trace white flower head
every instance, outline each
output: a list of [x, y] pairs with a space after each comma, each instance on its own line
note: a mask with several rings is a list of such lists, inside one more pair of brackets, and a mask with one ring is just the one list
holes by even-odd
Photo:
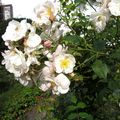
[[116, 16], [120, 16], [120, 0], [111, 0], [111, 2], [109, 2], [108, 6], [110, 11], [112, 15]]
[[64, 94], [68, 92], [69, 90], [70, 82], [68, 78], [63, 74], [61, 73], [56, 76], [55, 70], [54, 66], [52, 62], [46, 61], [45, 64], [46, 65], [42, 70], [42, 75], [44, 75], [40, 77], [41, 79], [40, 86], [39, 88], [43, 91], [47, 91], [48, 89], [52, 89], [53, 94], [55, 94], [59, 95], [60, 94]]
[[100, 11], [96, 12], [94, 12], [91, 16], [91, 20], [95, 26], [98, 33], [99, 32], [100, 32], [104, 30], [106, 26], [106, 24], [108, 21], [110, 16], [109, 11], [108, 9], [101, 9]]
[[54, 86], [53, 91], [54, 95], [56, 92], [57, 94], [60, 93], [61, 94], [65, 94], [69, 91], [70, 81], [64, 74], [60, 74], [56, 76], [54, 80], [55, 84], [55, 88]]
[[34, 11], [36, 15], [36, 17], [41, 25], [44, 23], [44, 24], [49, 23], [50, 19], [51, 21], [55, 21], [54, 20], [56, 16], [58, 11], [58, 7], [56, 7], [56, 3], [58, 2], [53, 2], [46, 0], [48, 1], [46, 1], [42, 4], [35, 7]]
[[10, 51], [10, 50], [5, 51], [5, 53], [2, 53], [3, 58], [4, 56], [4, 61], [3, 59], [2, 64], [4, 64], [6, 68], [10, 73], [14, 73], [15, 77], [19, 77], [25, 73], [27, 73], [29, 69], [29, 67], [27, 66], [24, 54], [20, 51], [16, 49], [14, 51]]
[[6, 41], [17, 41], [24, 37], [25, 36], [28, 29], [28, 22], [27, 24], [26, 20], [23, 20], [20, 22], [13, 20], [11, 21], [10, 21], [6, 29], [6, 31], [2, 36], [3, 40]]
[[57, 73], [62, 73], [62, 72], [66, 74], [74, 72], [73, 71], [74, 66], [75, 68], [75, 64], [76, 62], [74, 56], [73, 56], [70, 54], [62, 54], [64, 55], [60, 55], [56, 57], [55, 56], [54, 63], [55, 69]]

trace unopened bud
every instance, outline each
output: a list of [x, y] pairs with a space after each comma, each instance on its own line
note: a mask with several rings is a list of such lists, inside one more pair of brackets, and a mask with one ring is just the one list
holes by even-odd
[[48, 40], [44, 42], [44, 46], [47, 48], [51, 48], [51, 46], [52, 42], [49, 40]]

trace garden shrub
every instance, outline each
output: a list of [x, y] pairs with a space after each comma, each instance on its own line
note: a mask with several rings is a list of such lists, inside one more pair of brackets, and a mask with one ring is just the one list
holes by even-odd
[[[42, 90], [35, 88], [22, 88], [22, 90], [16, 98], [12, 102], [8, 103], [3, 111], [4, 116], [2, 117], [5, 119], [25, 119], [21, 117], [23, 117], [28, 107], [29, 108], [33, 105], [38, 107], [38, 113], [46, 113], [43, 119], [56, 120], [120, 120], [120, 53], [120, 23], [120, 15], [115, 15], [120, 12], [116, 12], [114, 16], [114, 11], [110, 10], [113, 9], [109, 7], [109, 14], [112, 14], [106, 18], [104, 22], [104, 14], [98, 14], [98, 19], [93, 16], [91, 21], [89, 17], [84, 15], [82, 9], [86, 3], [93, 9], [95, 9], [94, 3], [98, 4], [96, 1], [82, 0], [74, 0], [74, 2], [67, 0], [60, 0], [61, 4], [61, 11], [59, 11], [60, 20], [67, 25], [66, 28], [69, 27], [71, 31], [68, 32], [64, 35], [59, 37], [59, 34], [55, 36], [51, 34], [58, 30], [58, 25], [55, 30], [49, 32], [51, 36], [47, 36], [44, 30], [49, 26], [43, 26], [33, 23], [33, 25], [37, 26], [36, 33], [40, 35], [45, 39], [42, 44], [44, 49], [45, 46], [51, 53], [57, 54], [53, 51], [55, 51], [58, 44], [65, 44], [62, 46], [68, 46], [67, 53], [64, 55], [68, 54], [72, 56], [72, 62], [74, 56], [76, 64], [72, 66], [72, 72], [67, 74], [66, 75], [66, 71], [62, 71], [67, 77], [61, 80], [60, 84], [53, 81], [57, 80], [45, 81], [45, 76], [41, 75], [42, 68], [44, 67], [44, 61], [48, 60], [53, 63], [58, 60], [53, 61], [47, 57], [48, 53], [45, 57], [41, 53], [41, 48], [37, 54], [35, 53], [41, 63], [41, 66], [34, 65], [30, 65], [30, 70], [22, 74], [21, 73], [19, 78], [13, 69], [14, 76], [24, 85], [34, 84]], [[31, 75], [30, 78], [33, 78], [31, 83], [27, 78], [21, 82], [21, 76], [26, 74]], [[108, 6], [114, 2], [113, 0], [110, 1], [104, 0], [109, 3], [99, 3], [100, 6], [104, 5], [105, 9], [108, 9]], [[20, 42], [15, 42], [12, 47], [19, 49], [23, 52], [24, 45], [21, 49]], [[58, 65], [54, 72], [55, 75], [59, 75]], [[50, 16], [49, 19], [52, 25], [54, 22], [53, 16]], [[54, 39], [60, 38], [59, 40], [53, 41], [52, 46], [49, 40]], [[68, 84], [64, 88], [61, 84], [66, 82], [67, 80]], [[19, 40], [24, 41], [28, 38], [24, 37]], [[46, 81], [52, 86], [47, 86], [47, 85]], [[39, 114], [37, 120], [41, 119]], [[24, 57], [28, 58], [28, 54], [24, 53], [27, 55]], [[26, 33], [28, 36], [30, 31], [26, 31], [29, 33]], [[46, 45], [46, 41], [50, 43]], [[26, 45], [30, 45], [27, 43], [23, 43]], [[41, 78], [43, 82], [41, 86]], [[18, 24], [21, 24], [22, 19]], [[69, 84], [68, 80], [69, 79], [71, 84]], [[58, 87], [55, 90], [54, 86]], [[98, 21], [103, 22], [100, 24]], [[43, 91], [47, 91], [46, 93], [42, 92]], [[27, 21], [27, 23], [32, 23]], [[97, 27], [97, 22], [99, 23]], [[35, 100], [37, 96], [37, 101]], [[102, 24], [102, 28], [100, 25]], [[50, 89], [50, 91], [46, 90]], [[67, 93], [64, 95], [62, 94]]]

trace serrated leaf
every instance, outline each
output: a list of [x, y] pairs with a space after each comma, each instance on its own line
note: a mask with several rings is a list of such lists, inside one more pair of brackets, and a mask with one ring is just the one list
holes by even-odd
[[100, 60], [96, 60], [94, 64], [92, 66], [93, 71], [94, 71], [99, 78], [104, 78], [105, 79], [106, 78], [108, 73], [109, 73], [109, 69], [108, 69], [107, 65]]
[[69, 113], [68, 120], [75, 120], [77, 118], [78, 114], [76, 113], [71, 113], [70, 115]]

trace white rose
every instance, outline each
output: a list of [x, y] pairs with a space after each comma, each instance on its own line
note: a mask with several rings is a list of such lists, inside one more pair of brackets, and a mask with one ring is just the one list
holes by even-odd
[[55, 56], [54, 63], [55, 69], [57, 73], [62, 73], [62, 72], [66, 74], [71, 73], [73, 72], [73, 68], [74, 68], [76, 62], [74, 56], [73, 56], [70, 54], [65, 54], [61, 55], [60, 55], [56, 57]]
[[98, 33], [99, 32], [100, 32], [104, 30], [106, 26], [106, 24], [108, 21], [110, 16], [109, 11], [108, 9], [101, 9], [100, 11], [96, 12], [94, 12], [91, 16], [91, 20], [95, 26]]
[[110, 11], [112, 15], [116, 16], [120, 16], [120, 0], [111, 0], [111, 2], [109, 2], [108, 6]]
[[[64, 94], [68, 92], [69, 90], [70, 82], [68, 78], [63, 74], [60, 74], [56, 77], [55, 77], [54, 81], [57, 87], [54, 87], [58, 89], [55, 89], [55, 91], [57, 91], [62, 94]], [[53, 90], [54, 92], [54, 89]]]
[[5, 53], [2, 53], [3, 58], [4, 56], [4, 61], [3, 59], [2, 64], [4, 64], [6, 68], [10, 73], [15, 73], [13, 74], [17, 77], [19, 77], [23, 74], [28, 72], [29, 68], [26, 63], [25, 57], [23, 53], [22, 52], [17, 50], [16, 48], [14, 51], [10, 51], [10, 50], [5, 51]]
[[11, 21], [10, 21], [6, 29], [6, 31], [2, 36], [3, 40], [5, 41], [9, 40], [7, 41], [17, 41], [24, 37], [25, 36], [28, 29], [28, 22], [27, 24], [26, 20], [23, 20], [20, 22], [13, 20]]
[[56, 3], [52, 3], [51, 1], [45, 1], [44, 3], [35, 7], [34, 11], [36, 15], [37, 20], [38, 18], [37, 22], [39, 22], [41, 26], [43, 23], [45, 24], [49, 23], [50, 19], [52, 22], [55, 18], [57, 14], [58, 10], [58, 9], [59, 8], [55, 7]]

